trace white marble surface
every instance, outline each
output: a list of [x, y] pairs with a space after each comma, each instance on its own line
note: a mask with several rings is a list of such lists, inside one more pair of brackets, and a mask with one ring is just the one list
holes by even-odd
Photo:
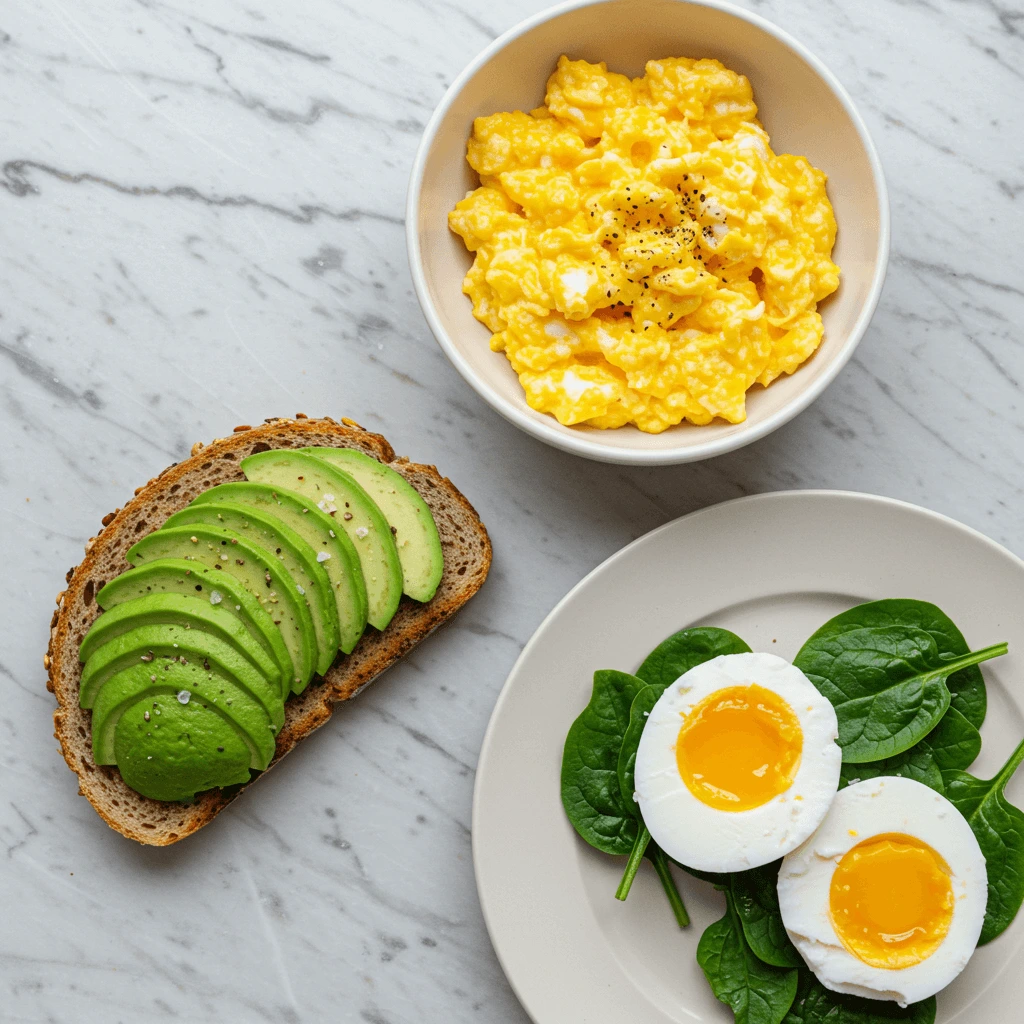
[[[0, 560], [5, 584], [0, 599], [0, 1017], [5, 1021], [415, 1022], [526, 1021], [491, 952], [475, 898], [470, 852], [472, 770], [493, 701], [520, 648], [550, 607], [586, 572], [630, 539], [686, 511], [741, 494], [792, 487], [840, 487], [892, 494], [951, 514], [1024, 554], [1021, 496], [1024, 289], [1020, 253], [1024, 183], [1024, 6], [1013, 0], [746, 0], [807, 42], [845, 82], [870, 124], [888, 174], [893, 204], [893, 259], [880, 310], [854, 361], [812, 409], [764, 442], [700, 466], [633, 471], [584, 462], [531, 441], [491, 413], [448, 365], [424, 325], [407, 274], [402, 221], [406, 178], [421, 128], [448, 81], [496, 34], [544, 5], [542, 0], [304, 0], [301, 4], [260, 0], [6, 0], [0, 7]], [[496, 559], [489, 584], [453, 625], [423, 645], [198, 836], [169, 850], [142, 849], [111, 833], [82, 798], [56, 749], [41, 662], [54, 597], [101, 516], [198, 439], [295, 410], [350, 416], [386, 434], [400, 452], [436, 464], [472, 498], [492, 531]]]

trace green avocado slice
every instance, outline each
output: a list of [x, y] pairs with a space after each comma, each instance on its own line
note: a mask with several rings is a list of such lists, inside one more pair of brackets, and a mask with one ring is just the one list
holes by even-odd
[[84, 662], [102, 645], [138, 626], [170, 624], [212, 635], [232, 646], [258, 670], [280, 688], [282, 684], [280, 669], [263, 647], [257, 642], [237, 617], [221, 607], [195, 597], [168, 593], [147, 595], [123, 603], [98, 617], [82, 642], [79, 654], [80, 660]]
[[429, 508], [419, 493], [400, 473], [358, 450], [341, 448], [306, 448], [301, 450], [324, 460], [350, 474], [380, 508], [392, 529], [402, 570], [404, 592], [417, 601], [426, 602], [434, 596], [443, 574], [443, 552], [437, 528]]
[[160, 529], [137, 542], [126, 554], [129, 564], [137, 565], [167, 558], [181, 558], [212, 568], [217, 575], [221, 573], [235, 577], [253, 594], [280, 630], [294, 667], [291, 684], [284, 696], [293, 688], [302, 690], [312, 677], [317, 655], [316, 639], [310, 611], [291, 577], [272, 553], [226, 528], [198, 525]]
[[216, 637], [198, 630], [167, 623], [139, 626], [111, 639], [92, 653], [83, 670], [80, 685], [80, 707], [93, 707], [108, 680], [122, 670], [139, 665], [159, 665], [159, 670], [151, 668], [149, 672], [159, 678], [173, 662], [184, 665], [197, 664], [205, 671], [214, 671], [233, 680], [238, 686], [245, 689], [264, 709], [276, 730], [284, 721], [283, 700], [276, 680], [270, 681], [231, 645]]
[[279, 629], [253, 594], [248, 591], [242, 582], [233, 576], [193, 561], [170, 558], [149, 563], [127, 571], [109, 582], [97, 592], [96, 600], [99, 607], [108, 612], [125, 602], [155, 594], [179, 594], [205, 601], [236, 616], [254, 638], [274, 660], [283, 680], [291, 681], [295, 674], [291, 659]]
[[234, 505], [224, 501], [190, 505], [168, 518], [163, 527], [202, 525], [226, 528], [273, 553], [295, 583], [311, 614], [316, 637], [318, 653], [316, 671], [323, 675], [333, 662], [339, 647], [339, 635], [337, 609], [326, 572], [317, 559], [317, 552], [294, 531], [275, 515], [243, 505]]
[[226, 501], [239, 505], [247, 505], [272, 513], [301, 536], [318, 554], [327, 556], [321, 563], [329, 577], [336, 604], [339, 623], [339, 646], [345, 654], [351, 653], [364, 631], [367, 621], [367, 595], [358, 555], [347, 533], [313, 503], [295, 492], [271, 487], [267, 484], [241, 481], [218, 485], [198, 495], [191, 504]]
[[383, 513], [350, 475], [316, 457], [300, 451], [278, 449], [259, 453], [242, 460], [241, 467], [248, 479], [291, 490], [311, 500], [343, 527], [357, 551], [366, 587], [368, 603], [368, 621], [377, 629], [383, 630], [393, 617], [401, 598], [402, 574], [394, 539]]
[[[165, 801], [192, 800], [196, 794], [210, 789], [244, 783], [250, 780], [251, 750], [235, 726], [218, 711], [191, 698], [184, 706], [171, 693], [162, 693], [140, 700], [123, 711], [117, 722], [114, 733], [114, 756], [122, 778], [129, 787], [148, 798]], [[152, 729], [154, 722], [159, 723], [159, 730]]]
[[[92, 722], [92, 738], [94, 757], [97, 764], [116, 764], [115, 731], [121, 715], [144, 698], [154, 702], [160, 694], [169, 695], [178, 700], [178, 694], [185, 694], [189, 703], [193, 700], [220, 713], [234, 724], [250, 751], [250, 767], [264, 770], [274, 755], [276, 729], [262, 704], [229, 677], [212, 668], [208, 672], [200, 663], [190, 662], [185, 665], [167, 658], [155, 659], [152, 663], [134, 665], [113, 675], [102, 688], [93, 707]], [[162, 715], [156, 715], [157, 708], [150, 707], [152, 732], [161, 724]]]

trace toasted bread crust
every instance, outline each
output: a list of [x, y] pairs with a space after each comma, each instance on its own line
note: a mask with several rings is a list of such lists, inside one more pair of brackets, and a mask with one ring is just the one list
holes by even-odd
[[488, 534], [472, 506], [436, 468], [398, 459], [387, 441], [350, 420], [310, 419], [299, 413], [295, 419], [274, 418], [259, 427], [237, 426], [230, 437], [193, 446], [191, 458], [169, 467], [142, 487], [125, 506], [103, 517], [101, 531], [87, 543], [85, 559], [66, 574], [67, 588], [58, 595], [44, 665], [48, 674], [47, 688], [56, 695], [55, 733], [69, 767], [79, 776], [79, 791], [114, 830], [143, 844], [162, 846], [177, 842], [207, 824], [247, 786], [203, 793], [192, 804], [161, 802], [141, 796], [127, 786], [114, 766], [97, 766], [92, 757], [90, 713], [78, 706], [81, 671], [77, 648], [99, 610], [94, 595], [104, 583], [128, 569], [125, 553], [140, 537], [158, 528], [171, 514], [188, 504], [197, 494], [221, 482], [245, 479], [238, 465], [247, 455], [272, 448], [313, 446], [352, 447], [368, 453], [404, 475], [431, 508], [442, 542], [445, 565], [441, 583], [433, 600], [421, 605], [405, 597], [389, 627], [381, 633], [369, 627], [351, 655], [339, 657], [324, 678], [288, 700], [270, 771], [300, 740], [328, 721], [337, 703], [351, 698], [463, 606], [484, 583], [492, 559]]

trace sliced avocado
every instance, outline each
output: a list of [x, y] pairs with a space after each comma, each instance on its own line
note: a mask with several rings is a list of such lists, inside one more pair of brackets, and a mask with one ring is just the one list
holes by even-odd
[[213, 502], [204, 504], [193, 504], [170, 516], [163, 527], [171, 528], [196, 524], [227, 528], [276, 555], [277, 559], [298, 586], [298, 590], [310, 611], [316, 635], [318, 653], [316, 671], [323, 675], [333, 662], [339, 647], [339, 636], [337, 610], [326, 571], [317, 560], [317, 552], [294, 531], [275, 515], [243, 505], [235, 505], [225, 502]]
[[136, 627], [146, 625], [173, 624], [188, 630], [194, 629], [221, 639], [233, 647], [280, 690], [282, 683], [280, 668], [236, 616], [218, 606], [192, 596], [167, 593], [147, 595], [125, 602], [98, 617], [82, 642], [79, 653], [80, 660], [84, 662], [102, 645]]
[[339, 622], [340, 649], [347, 654], [351, 652], [364, 631], [367, 621], [367, 596], [358, 555], [347, 533], [313, 503], [292, 491], [274, 488], [266, 484], [241, 481], [222, 484], [200, 494], [193, 500], [192, 505], [223, 501], [249, 506], [270, 512], [300, 535], [316, 552], [330, 580], [336, 603]]
[[439, 533], [429, 508], [419, 493], [400, 473], [360, 451], [342, 448], [306, 448], [301, 450], [324, 460], [348, 473], [371, 497], [383, 513], [393, 533], [402, 570], [404, 592], [417, 601], [426, 602], [434, 596], [443, 574], [443, 556]]
[[215, 636], [172, 624], [139, 626], [111, 639], [93, 652], [82, 671], [80, 686], [80, 706], [86, 708], [94, 706], [106, 682], [121, 670], [142, 664], [151, 666], [150, 673], [159, 679], [172, 663], [199, 665], [205, 672], [214, 671], [229, 678], [252, 695], [265, 710], [275, 728], [279, 728], [284, 722], [283, 700], [276, 681], [269, 680], [232, 646]]
[[[229, 677], [212, 668], [208, 672], [200, 663], [190, 662], [184, 665], [168, 658], [145, 664], [136, 664], [113, 675], [101, 689], [93, 708], [92, 721], [92, 738], [94, 757], [97, 764], [116, 764], [115, 731], [121, 715], [144, 698], [154, 701], [161, 695], [172, 695], [177, 701], [180, 693], [190, 702], [194, 700], [221, 713], [235, 725], [250, 751], [250, 766], [262, 771], [274, 755], [276, 729], [261, 703]], [[161, 725], [162, 714], [155, 714], [160, 708], [149, 707], [152, 732]]]
[[129, 787], [148, 798], [166, 801], [190, 800], [203, 791], [247, 782], [250, 778], [251, 750], [236, 727], [216, 710], [194, 699], [183, 705], [171, 693], [160, 694], [140, 699], [119, 716], [114, 733], [114, 756], [122, 778]]
[[135, 544], [125, 556], [130, 564], [137, 565], [167, 558], [182, 558], [208, 567], [217, 573], [236, 577], [253, 594], [281, 632], [294, 666], [291, 688], [302, 689], [312, 677], [317, 654], [314, 628], [309, 610], [290, 576], [272, 553], [225, 528], [196, 525], [158, 530]]
[[241, 467], [248, 479], [293, 491], [311, 500], [344, 528], [357, 551], [366, 587], [368, 602], [368, 622], [378, 629], [385, 629], [396, 611], [401, 597], [402, 575], [397, 550], [386, 519], [373, 501], [351, 476], [318, 458], [299, 451], [278, 449], [259, 453], [242, 460]]
[[97, 592], [96, 601], [107, 612], [125, 602], [153, 594], [177, 594], [195, 597], [235, 615], [253, 637], [271, 656], [279, 669], [282, 679], [290, 682], [296, 674], [281, 632], [253, 594], [234, 576], [195, 562], [182, 559], [168, 558], [149, 563], [127, 571], [109, 582]]

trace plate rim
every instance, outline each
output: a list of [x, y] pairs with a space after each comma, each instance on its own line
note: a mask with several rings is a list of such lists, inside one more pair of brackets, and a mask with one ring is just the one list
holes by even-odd
[[560, 598], [536, 627], [511, 668], [498, 694], [482, 739], [474, 782], [471, 812], [471, 834], [472, 862], [478, 901], [492, 948], [506, 980], [523, 1010], [534, 1024], [547, 1024], [533, 1013], [506, 965], [506, 959], [495, 939], [494, 908], [489, 906], [481, 882], [480, 860], [482, 856], [477, 826], [482, 799], [481, 791], [487, 772], [484, 768], [498, 728], [497, 723], [517, 675], [551, 621], [572, 598], [596, 575], [627, 556], [638, 546], [654, 542], [657, 537], [684, 522], [723, 508], [772, 500], [797, 501], [824, 499], [836, 499], [899, 509], [935, 521], [964, 534], [975, 542], [979, 541], [1024, 571], [1024, 558], [977, 529], [956, 519], [918, 504], [889, 496], [838, 488], [812, 488], [762, 492], [742, 496], [699, 508], [668, 521], [636, 538], [614, 552], [589, 571]]

